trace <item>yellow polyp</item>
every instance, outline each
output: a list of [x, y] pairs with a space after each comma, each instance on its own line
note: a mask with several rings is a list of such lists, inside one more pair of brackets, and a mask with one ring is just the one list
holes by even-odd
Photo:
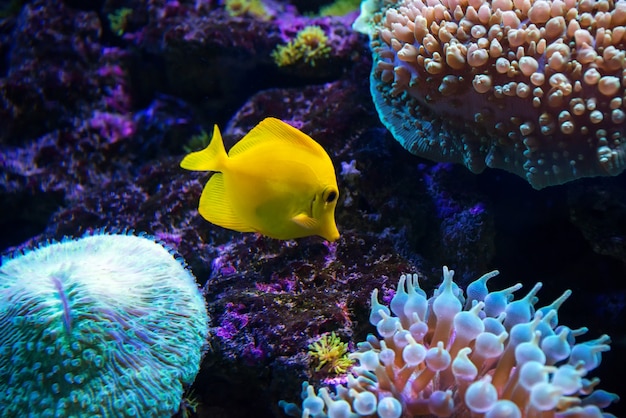
[[331, 48], [329, 44], [329, 40], [324, 31], [318, 26], [308, 26], [297, 33], [295, 39], [285, 45], [278, 45], [271, 55], [277, 66], [282, 67], [294, 65], [303, 63], [314, 67], [317, 61], [330, 57]]
[[230, 16], [241, 16], [247, 14], [263, 20], [268, 20], [270, 17], [268, 11], [260, 0], [225, 0], [225, 7]]
[[345, 373], [352, 365], [354, 361], [347, 356], [348, 351], [348, 347], [347, 343], [342, 342], [338, 336], [333, 332], [329, 334], [322, 335], [315, 343], [309, 345], [309, 355], [317, 365], [314, 371], [319, 371], [323, 369], [327, 370], [331, 373], [340, 374]]
[[273, 51], [271, 55], [275, 62], [277, 66], [282, 67], [292, 65], [296, 63], [300, 58], [300, 54], [298, 50], [292, 41], [288, 45], [279, 46]]

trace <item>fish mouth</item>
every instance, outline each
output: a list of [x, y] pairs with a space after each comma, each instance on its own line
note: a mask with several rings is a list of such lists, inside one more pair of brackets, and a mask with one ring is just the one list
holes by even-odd
[[333, 230], [327, 231], [324, 233], [319, 235], [323, 238], [330, 242], [333, 242], [339, 239], [340, 235], [340, 234], [336, 226]]

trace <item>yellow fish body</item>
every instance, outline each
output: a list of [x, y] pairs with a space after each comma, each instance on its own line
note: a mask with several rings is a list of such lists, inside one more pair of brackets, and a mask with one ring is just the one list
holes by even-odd
[[329, 241], [335, 241], [340, 237], [335, 223], [334, 214], [338, 196], [338, 188], [334, 168], [329, 156], [321, 146], [310, 137], [297, 129], [275, 118], [266, 118], [255, 127], [226, 154], [219, 128], [215, 125], [212, 140], [204, 150], [188, 154], [180, 164], [182, 168], [197, 171], [214, 171], [202, 192], [198, 209], [201, 216], [211, 223], [239, 232], [257, 232], [272, 238], [287, 239], [318, 235]]

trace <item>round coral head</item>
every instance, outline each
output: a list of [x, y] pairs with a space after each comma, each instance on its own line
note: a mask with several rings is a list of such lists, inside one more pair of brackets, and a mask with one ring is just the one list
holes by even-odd
[[389, 0], [377, 3], [369, 0], [367, 4], [379, 4], [378, 10], [365, 9], [376, 30], [370, 32], [374, 62], [371, 77], [371, 91], [381, 120], [403, 146], [413, 153], [433, 160], [462, 163], [474, 172], [481, 172], [486, 166], [507, 170], [523, 177], [536, 189], [563, 183], [580, 177], [617, 175], [626, 168], [625, 120], [626, 50], [626, 2], [571, 0], [479, 0], [461, 1]]
[[208, 331], [208, 320], [204, 301], [192, 275], [168, 250], [148, 238], [126, 235], [100, 234], [79, 239], [50, 244], [3, 261], [0, 271], [0, 406], [3, 416], [76, 416], [107, 417], [114, 416], [161, 417], [175, 415], [182, 398], [184, 385], [190, 385], [196, 377]]

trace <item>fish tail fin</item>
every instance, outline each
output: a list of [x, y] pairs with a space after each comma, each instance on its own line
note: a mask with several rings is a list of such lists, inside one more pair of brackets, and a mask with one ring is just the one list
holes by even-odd
[[188, 170], [199, 171], [222, 171], [228, 158], [218, 126], [215, 124], [212, 138], [208, 146], [203, 150], [191, 153], [184, 157], [180, 164], [181, 167]]

